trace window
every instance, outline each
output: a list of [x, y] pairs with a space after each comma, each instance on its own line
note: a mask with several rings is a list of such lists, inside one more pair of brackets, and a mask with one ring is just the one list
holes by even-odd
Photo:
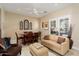
[[51, 28], [50, 26], [51, 34], [58, 34], [57, 30], [55, 29], [57, 28], [56, 25], [56, 20], [52, 20], [50, 24]]
[[61, 17], [55, 18], [49, 21], [49, 32], [50, 34], [54, 34], [64, 36], [65, 35], [66, 37], [69, 33], [67, 32], [69, 32], [70, 24], [70, 17], [68, 16], [64, 16], [66, 17]]
[[69, 23], [69, 19], [67, 18], [63, 18], [65, 19], [60, 19], [60, 30], [59, 28], [60, 32], [60, 35], [67, 35], [68, 33]]

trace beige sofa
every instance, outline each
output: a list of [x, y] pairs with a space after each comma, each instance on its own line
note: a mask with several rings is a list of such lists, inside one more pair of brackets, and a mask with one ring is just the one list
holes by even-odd
[[[41, 40], [41, 43], [45, 46], [60, 54], [63, 55], [65, 55], [69, 49], [69, 39], [65, 37], [53, 35], [49, 35], [48, 37]], [[59, 38], [62, 38], [65, 40], [61, 43], [58, 42]], [[60, 40], [61, 40], [62, 39], [60, 39]]]

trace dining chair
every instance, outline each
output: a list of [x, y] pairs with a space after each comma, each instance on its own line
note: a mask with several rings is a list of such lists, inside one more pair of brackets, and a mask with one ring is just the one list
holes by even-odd
[[15, 33], [17, 41], [17, 44], [19, 44], [19, 40], [20, 41], [24, 38], [21, 36], [20, 38], [19, 36], [16, 31]]

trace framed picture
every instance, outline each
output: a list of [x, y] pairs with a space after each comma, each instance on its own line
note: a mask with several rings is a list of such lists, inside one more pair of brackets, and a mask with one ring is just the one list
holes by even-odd
[[23, 30], [23, 21], [20, 21], [20, 27], [19, 25], [20, 30]]
[[48, 23], [49, 22], [46, 21], [42, 22], [42, 29], [48, 29]]
[[29, 21], [28, 20], [24, 20], [24, 30], [29, 30]]
[[29, 29], [32, 30], [32, 22], [30, 22], [29, 25]]

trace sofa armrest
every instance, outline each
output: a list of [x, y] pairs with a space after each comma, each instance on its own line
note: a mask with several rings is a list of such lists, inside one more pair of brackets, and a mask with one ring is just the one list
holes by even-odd
[[11, 44], [11, 46], [18, 46], [18, 44]]
[[61, 52], [63, 56], [69, 49], [69, 43], [67, 42], [65, 42], [61, 44]]
[[65, 47], [68, 47], [69, 49], [69, 39], [68, 38], [64, 38], [66, 39], [65, 42], [64, 41], [61, 45]]
[[6, 52], [8, 51], [4, 50], [0, 52], [1, 53], [8, 53]]
[[69, 43], [68, 42], [64, 42], [61, 44], [62, 48], [66, 48], [65, 47], [69, 48]]

